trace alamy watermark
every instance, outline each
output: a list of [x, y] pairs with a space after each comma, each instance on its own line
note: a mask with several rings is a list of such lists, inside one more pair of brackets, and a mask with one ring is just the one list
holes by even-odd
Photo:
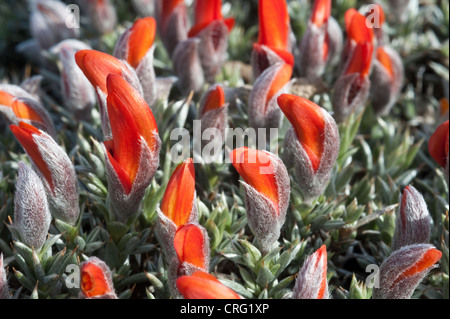
[[67, 28], [72, 29], [79, 29], [80, 27], [80, 9], [78, 5], [74, 4], [71, 4], [67, 6], [65, 10], [66, 14], [65, 24]]

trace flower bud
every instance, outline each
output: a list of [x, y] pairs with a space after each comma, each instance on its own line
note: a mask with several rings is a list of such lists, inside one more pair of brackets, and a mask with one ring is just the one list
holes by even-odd
[[316, 252], [308, 257], [299, 271], [293, 291], [293, 299], [329, 299], [329, 295], [327, 277], [327, 255], [326, 246], [322, 245]]
[[163, 247], [172, 247], [175, 234], [178, 228], [184, 225], [197, 222], [198, 217], [197, 212], [195, 185], [195, 171], [193, 159], [189, 158], [177, 166], [172, 175], [167, 185], [160, 207], [158, 211], [159, 221], [157, 229], [160, 242]]
[[78, 184], [76, 173], [73, 165], [66, 153], [48, 134], [24, 122], [20, 122], [18, 126], [14, 125], [9, 126], [12, 132], [25, 150], [33, 164], [34, 169], [41, 179], [46, 191], [47, 197], [52, 215], [56, 218], [61, 220], [71, 225], [75, 225], [78, 219], [80, 213], [78, 201], [79, 201]]
[[[169, 285], [173, 295], [176, 297], [181, 297], [176, 285], [176, 281], [180, 276], [191, 275], [198, 271], [208, 272], [209, 268], [210, 257], [209, 238], [206, 229], [196, 223], [190, 223], [179, 227], [175, 234], [172, 245], [169, 251], [166, 251], [166, 257], [170, 257], [169, 262], [170, 262], [168, 272]], [[173, 253], [168, 252], [173, 250]]]
[[388, 114], [400, 95], [404, 79], [404, 72], [403, 63], [398, 53], [388, 46], [377, 47], [376, 58], [374, 61], [373, 69], [370, 78], [371, 85], [370, 92], [370, 99], [376, 114], [383, 115]]
[[114, 6], [110, 0], [89, 0], [84, 2], [84, 6], [87, 10], [89, 21], [91, 26], [98, 34], [102, 35], [113, 31], [117, 23], [117, 15], [116, 10]]
[[188, 27], [187, 8], [184, 0], [155, 0], [155, 15], [157, 23], [157, 29], [164, 45], [170, 57], [172, 57], [174, 50], [179, 43], [187, 39]]
[[135, 69], [142, 86], [145, 100], [151, 106], [156, 102], [157, 94], [155, 80], [155, 74], [153, 64], [154, 42], [156, 34], [156, 23], [155, 19], [151, 17], [135, 20], [133, 25], [124, 32], [119, 39], [114, 50], [114, 56], [118, 58], [126, 61]]
[[447, 183], [449, 183], [449, 120], [441, 124], [432, 135], [429, 140], [428, 149], [431, 156], [440, 166], [444, 168], [445, 178], [446, 176]]
[[316, 0], [314, 3], [313, 11], [306, 31], [300, 43], [298, 57], [298, 68], [300, 76], [313, 80], [318, 78], [323, 75], [325, 68], [329, 63], [334, 62], [342, 50], [343, 42], [343, 35], [338, 23], [331, 16], [331, 0]]
[[309, 100], [296, 96], [287, 94], [283, 94], [278, 99], [278, 105], [292, 125], [285, 137], [285, 156], [287, 164], [292, 162], [296, 170], [297, 184], [300, 189], [305, 201], [309, 201], [323, 193], [329, 181], [333, 167], [338, 157], [340, 145], [339, 130], [332, 116], [324, 109]]
[[47, 237], [51, 221], [51, 216], [44, 186], [36, 173], [29, 167], [20, 161], [14, 201], [14, 225], [19, 231], [21, 235], [21, 241], [28, 246], [34, 248], [37, 252], [41, 249]]
[[293, 70], [292, 66], [288, 64], [279, 62], [273, 65], [265, 70], [256, 80], [249, 97], [248, 110], [249, 125], [253, 128], [279, 128], [281, 121], [281, 113], [277, 103], [277, 97], [288, 91], [291, 85], [291, 78]]
[[358, 43], [352, 53], [351, 58], [345, 70], [337, 80], [333, 88], [334, 92], [332, 100], [333, 109], [335, 113], [334, 117], [337, 122], [342, 122], [352, 114], [360, 111], [364, 108], [368, 98], [370, 90], [370, 80], [369, 75], [371, 70], [373, 54], [373, 45], [367, 41], [363, 43]]
[[178, 289], [181, 293], [185, 299], [242, 299], [238, 294], [229, 288], [224, 285], [218, 280], [214, 276], [202, 271], [198, 271], [193, 274], [189, 276], [182, 276], [177, 279], [177, 285]]
[[62, 64], [61, 77], [61, 83], [64, 105], [78, 120], [89, 120], [91, 115], [91, 111], [96, 102], [95, 92], [91, 84], [77, 65], [75, 59], [76, 52], [83, 50], [89, 50], [91, 47], [80, 41], [71, 39], [69, 40], [65, 40], [52, 48], [52, 52], [59, 55], [60, 60]]
[[409, 299], [413, 294], [415, 289], [428, 273], [441, 258], [442, 253], [429, 244], [414, 244], [416, 245], [405, 246], [393, 252], [382, 264], [379, 269], [380, 274], [379, 288], [373, 287], [373, 299]]
[[10, 124], [18, 125], [19, 122], [22, 121], [34, 126], [45, 131], [53, 137], [56, 137], [54, 126], [49, 114], [46, 109], [29, 94], [20, 88], [12, 85], [0, 85], [0, 113], [4, 115], [4, 116]]
[[159, 165], [159, 155], [161, 144], [155, 119], [149, 107], [142, 96], [124, 79], [120, 75], [110, 74], [107, 78], [107, 105], [111, 128], [112, 138], [104, 141], [104, 147], [109, 194], [112, 205], [120, 221], [125, 222], [137, 212], [145, 191], [149, 185]]
[[47, 49], [65, 39], [69, 39], [78, 38], [79, 34], [79, 29], [75, 28], [68, 28], [66, 25], [67, 14], [66, 9], [66, 4], [57, 0], [35, 0], [31, 6], [30, 25], [31, 33], [41, 49]]
[[222, 4], [222, 0], [196, 0], [194, 8], [194, 25], [187, 34], [189, 38], [196, 38], [200, 39], [198, 50], [199, 57], [206, 81], [210, 83], [213, 83], [225, 60], [228, 46], [228, 39], [229, 33], [234, 25], [234, 19], [230, 18], [224, 19], [221, 12]]
[[80, 280], [81, 286], [80, 297], [88, 299], [117, 299], [117, 296], [114, 290], [113, 282], [112, 278], [112, 274], [108, 266], [103, 261], [96, 257], [91, 257], [82, 263], [81, 264], [81, 276]]
[[404, 246], [423, 243], [428, 243], [430, 238], [430, 217], [428, 211], [427, 206], [423, 197], [413, 186], [408, 186], [404, 189], [402, 197], [400, 195], [400, 204], [398, 214], [397, 214], [395, 231], [393, 237], [391, 247], [393, 251], [397, 250]]
[[205, 82], [205, 77], [198, 52], [201, 40], [197, 38], [190, 38], [179, 43], [174, 50], [172, 57], [174, 73], [178, 79], [178, 87], [183, 95], [188, 95], [191, 91], [196, 92], [201, 90]]
[[[212, 85], [209, 89], [204, 95], [200, 103], [199, 115], [201, 122], [202, 128], [201, 132], [203, 137], [203, 132], [207, 129], [214, 128], [221, 132], [223, 140], [225, 137], [225, 131], [227, 126], [228, 114], [228, 106], [225, 102], [225, 95], [224, 91], [222, 87], [218, 85]], [[204, 140], [202, 138], [202, 143], [206, 143], [210, 141]]]
[[280, 62], [294, 66], [294, 57], [291, 52], [292, 48], [292, 44], [290, 38], [291, 28], [287, 5], [285, 0], [259, 0], [258, 6], [259, 18], [259, 30], [258, 41], [253, 46], [251, 61], [254, 79], [256, 79], [268, 68]]
[[280, 230], [284, 223], [290, 195], [290, 180], [286, 168], [281, 160], [276, 155], [266, 151], [261, 151], [244, 147], [236, 149], [229, 154], [233, 165], [240, 175], [244, 180], [242, 184], [244, 188], [245, 196], [245, 201], [249, 226], [257, 240], [260, 248], [263, 253], [269, 252], [274, 244], [278, 239], [280, 235]]
[[95, 89], [99, 106], [101, 118], [101, 123], [104, 136], [107, 139], [111, 137], [111, 131], [107, 108], [106, 97], [108, 92], [107, 89], [107, 78], [109, 74], [114, 74], [119, 75], [125, 79], [128, 82], [142, 95], [143, 95], [142, 87], [136, 73], [126, 61], [120, 60], [108, 54], [99, 51], [91, 50], [80, 50], [75, 55], [76, 62], [79, 67]]
[[4, 265], [3, 258], [3, 253], [0, 253], [0, 299], [9, 299], [11, 298], [7, 279], [6, 272]]

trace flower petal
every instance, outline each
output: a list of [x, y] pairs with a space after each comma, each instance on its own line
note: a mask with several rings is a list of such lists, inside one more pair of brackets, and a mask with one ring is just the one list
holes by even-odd
[[185, 299], [241, 299], [239, 295], [235, 292], [229, 288], [224, 285], [218, 280], [213, 276], [205, 272], [198, 271], [190, 276], [182, 276], [177, 279], [177, 286], [180, 292]]
[[140, 62], [151, 48], [154, 42], [156, 34], [156, 20], [152, 17], [145, 17], [147, 18], [138, 19], [133, 25], [130, 29], [130, 35], [128, 45], [128, 52], [127, 61], [133, 68], [137, 68]]
[[201, 229], [197, 225], [193, 224], [188, 224], [180, 227], [177, 231], [175, 235], [174, 242], [174, 247], [178, 257], [181, 263], [186, 262], [195, 266], [206, 270], [205, 267], [206, 261], [208, 257], [204, 255], [204, 251], [205, 241], [204, 234]]

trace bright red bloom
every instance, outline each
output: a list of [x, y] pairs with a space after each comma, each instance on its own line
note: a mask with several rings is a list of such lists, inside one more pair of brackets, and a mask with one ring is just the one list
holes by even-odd
[[441, 166], [445, 168], [447, 164], [447, 159], [449, 156], [449, 120], [440, 125], [430, 138], [428, 148], [430, 154], [435, 161]]
[[111, 274], [109, 269], [105, 263], [99, 259], [95, 257], [91, 257], [88, 261], [84, 262], [81, 266], [81, 276], [80, 281], [81, 287], [81, 292], [88, 298], [105, 296], [108, 295], [115, 295], [114, 288], [113, 289]]
[[349, 40], [359, 43], [368, 42], [373, 43], [374, 37], [374, 33], [373, 29], [367, 26], [366, 20], [366, 16], [359, 13], [356, 9], [353, 8], [348, 10], [345, 14], [345, 22], [346, 32]]
[[16, 99], [16, 97], [10, 94], [0, 90], [0, 104], [7, 106], [11, 108], [18, 119], [34, 121], [41, 123], [45, 126], [45, 121], [36, 111], [31, 108], [25, 103], [21, 101]]
[[130, 35], [128, 41], [128, 48], [127, 61], [133, 68], [137, 68], [139, 64], [144, 57], [152, 46], [154, 42], [156, 34], [156, 20], [152, 17], [145, 17], [147, 18], [138, 19], [133, 25], [130, 29]]
[[267, 197], [268, 199], [272, 201], [278, 212], [279, 206], [279, 194], [278, 185], [275, 177], [273, 165], [269, 156], [264, 152], [259, 150], [243, 147], [234, 150], [229, 154], [233, 165], [245, 182]]
[[230, 32], [234, 25], [234, 19], [230, 18], [224, 19], [221, 12], [222, 4], [222, 0], [196, 0], [195, 3], [194, 18], [195, 24], [191, 29], [188, 34], [189, 37], [194, 37], [201, 31], [214, 21], [223, 20], [223, 21]]
[[181, 226], [187, 223], [191, 214], [194, 201], [195, 189], [195, 170], [192, 158], [190, 158], [177, 166], [169, 181], [160, 207], [162, 212], [178, 226]]
[[53, 190], [53, 182], [52, 175], [47, 164], [44, 160], [35, 141], [33, 136], [42, 134], [42, 132], [33, 126], [24, 122], [19, 122], [19, 126], [15, 125], [11, 125], [10, 128], [13, 133], [17, 139], [21, 144], [27, 153], [31, 158], [50, 186]]
[[254, 50], [259, 51], [260, 46], [264, 45], [268, 47], [273, 51], [288, 64], [292, 66], [294, 65], [294, 57], [290, 52], [290, 42], [289, 38], [291, 29], [289, 16], [286, 1], [284, 0], [259, 0], [259, 34], [257, 43], [254, 44]]
[[316, 0], [314, 3], [313, 9], [312, 11], [311, 22], [315, 24], [319, 28], [326, 23], [331, 15], [331, 0]]
[[178, 257], [180, 263], [188, 263], [200, 268], [207, 270], [205, 266], [209, 257], [210, 256], [205, 256], [205, 241], [204, 232], [200, 228], [200, 227], [194, 224], [188, 224], [186, 225], [180, 226], [175, 235], [174, 242], [174, 247]]
[[125, 64], [118, 59], [108, 54], [99, 51], [91, 50], [79, 50], [75, 55], [75, 59], [77, 64], [94, 87], [99, 88], [102, 92], [107, 93], [107, 89], [106, 78], [110, 74], [122, 75], [126, 70]]
[[278, 103], [281, 109], [294, 128], [300, 142], [308, 155], [314, 170], [316, 171], [319, 167], [324, 149], [325, 133], [324, 135], [325, 125], [325, 120], [320, 107], [316, 104], [307, 99], [293, 95], [287, 94], [283, 94], [278, 99]]
[[112, 140], [104, 142], [106, 147], [109, 159], [120, 179], [127, 193], [131, 191], [132, 186], [139, 168], [141, 155], [141, 138], [144, 139], [151, 151], [155, 150], [158, 142], [156, 136], [158, 132], [157, 126], [151, 110], [143, 98], [130, 84], [121, 77], [114, 74], [110, 74], [107, 79], [107, 87], [108, 93], [107, 100], [109, 117], [111, 126]]
[[344, 74], [360, 73], [361, 77], [365, 77], [369, 75], [371, 68], [373, 57], [373, 52], [374, 46], [369, 42], [365, 42], [361, 43], [358, 43], [355, 48], [352, 54], [351, 59]]
[[209, 111], [223, 107], [225, 104], [225, 94], [223, 88], [220, 86], [216, 86], [215, 88], [209, 91], [207, 96], [205, 98], [203, 107], [201, 111], [202, 115]]
[[182, 276], [177, 279], [177, 287], [178, 289], [185, 299], [241, 299], [241, 297], [235, 292], [229, 288], [224, 285], [218, 280], [213, 276], [205, 272], [198, 271], [190, 276]]
[[394, 76], [394, 66], [392, 65], [392, 61], [389, 55], [383, 48], [384, 47], [378, 47], [377, 50], [376, 54], [376, 58], [383, 66], [391, 78], [391, 80]]

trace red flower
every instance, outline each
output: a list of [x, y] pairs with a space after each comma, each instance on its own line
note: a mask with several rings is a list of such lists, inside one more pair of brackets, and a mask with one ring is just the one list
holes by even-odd
[[112, 275], [108, 266], [101, 260], [96, 257], [91, 257], [86, 261], [81, 264], [81, 276], [80, 285], [82, 297], [83, 296], [87, 298], [112, 299], [117, 299], [114, 289], [112, 279]]
[[192, 158], [190, 158], [177, 166], [170, 179], [163, 197], [161, 204], [161, 211], [178, 227], [186, 224], [190, 221], [192, 217], [191, 215], [195, 205], [195, 170]]
[[286, 168], [281, 160], [276, 155], [269, 152], [242, 147], [235, 150], [229, 155], [233, 165], [244, 180], [242, 183], [245, 193], [245, 201], [249, 226], [256, 238], [260, 249], [264, 255], [268, 253], [273, 247], [280, 235], [280, 230], [284, 223], [290, 195], [290, 180]]
[[136, 69], [139, 65], [141, 61], [153, 45], [155, 39], [156, 33], [156, 23], [155, 19], [151, 17], [139, 19], [129, 28], [128, 47], [127, 56], [126, 60], [132, 67]]
[[234, 18], [230, 18], [224, 19], [221, 12], [222, 4], [222, 0], [195, 0], [194, 21], [195, 21], [194, 25], [188, 33], [188, 37], [194, 37], [213, 22], [216, 21], [223, 21], [227, 27], [230, 32], [234, 25]]
[[209, 239], [207, 238], [207, 234], [204, 228], [199, 225], [193, 224], [188, 224], [186, 225], [180, 226], [175, 235], [173, 244], [180, 264], [186, 263], [204, 271], [208, 271], [209, 265]]
[[213, 276], [205, 272], [198, 271], [193, 274], [189, 276], [182, 276], [177, 279], [177, 285], [178, 289], [185, 299], [241, 299], [241, 297], [235, 292], [229, 288], [224, 285], [218, 280]]
[[440, 125], [432, 135], [429, 140], [428, 150], [433, 159], [441, 166], [444, 168], [448, 165], [449, 149], [449, 120]]

